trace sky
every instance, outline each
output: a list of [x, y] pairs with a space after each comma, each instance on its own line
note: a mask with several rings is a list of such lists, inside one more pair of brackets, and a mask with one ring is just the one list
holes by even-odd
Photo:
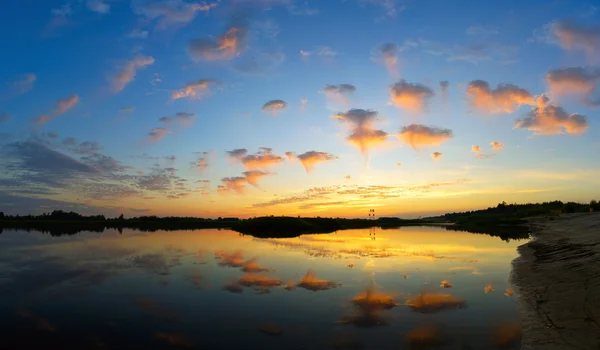
[[0, 144], [0, 211], [9, 214], [38, 214], [58, 209], [90, 214], [137, 216], [142, 215], [207, 217], [281, 215], [364, 217], [374, 208], [377, 216], [412, 217], [483, 208], [505, 201], [519, 203], [556, 200], [586, 202], [600, 198], [600, 127], [597, 122], [600, 101], [600, 6], [592, 1], [460, 1], [460, 5], [442, 0], [216, 0], [203, 2], [182, 0], [27, 0], [6, 3], [0, 17], [5, 33], [0, 40]]

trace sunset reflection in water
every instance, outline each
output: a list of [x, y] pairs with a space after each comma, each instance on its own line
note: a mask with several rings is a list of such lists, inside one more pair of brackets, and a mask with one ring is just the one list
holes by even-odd
[[9, 327], [0, 345], [21, 344], [26, 347], [38, 341], [57, 346], [103, 346], [107, 349], [132, 348], [247, 348], [249, 344], [262, 349], [301, 348], [348, 348], [357, 344], [366, 349], [429, 348], [518, 348], [519, 326], [515, 292], [508, 282], [511, 260], [517, 256], [515, 248], [524, 242], [506, 242], [486, 235], [447, 231], [440, 228], [411, 227], [398, 229], [352, 230], [282, 239], [260, 239], [226, 230], [206, 230], [145, 233], [129, 230], [56, 237], [35, 233], [5, 231], [0, 237], [3, 253], [0, 259], [0, 320]]

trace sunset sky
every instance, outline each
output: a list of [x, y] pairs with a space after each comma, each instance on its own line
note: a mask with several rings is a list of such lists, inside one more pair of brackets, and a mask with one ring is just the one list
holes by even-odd
[[363, 0], [216, 0], [196, 3], [189, 0], [27, 0], [7, 2], [1, 12], [0, 67], [0, 211], [12, 214], [40, 213], [62, 208], [88, 214], [124, 215], [233, 216], [285, 215], [362, 217], [374, 208], [377, 215], [411, 217], [495, 206], [498, 202], [581, 201], [600, 199], [600, 6], [593, 1], [526, 1]]

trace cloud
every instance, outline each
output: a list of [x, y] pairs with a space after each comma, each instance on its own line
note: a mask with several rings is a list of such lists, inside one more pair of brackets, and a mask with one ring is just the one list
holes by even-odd
[[301, 104], [300, 110], [302, 113], [305, 109], [306, 105], [308, 101], [308, 99], [307, 98], [303, 98], [300, 100]]
[[431, 155], [431, 157], [435, 160], [437, 160], [441, 158], [442, 156], [443, 158], [443, 153], [439, 152], [433, 152]]
[[309, 151], [304, 153], [297, 156], [300, 162], [304, 167], [307, 173], [310, 173], [313, 168], [318, 164], [324, 162], [338, 159], [339, 158], [328, 153], [322, 152], [313, 151]]
[[446, 346], [450, 341], [450, 340], [445, 337], [438, 327], [434, 326], [420, 326], [410, 330], [406, 335], [405, 339], [409, 349], [417, 350], [436, 349], [442, 348]]
[[269, 269], [261, 267], [259, 263], [257, 262], [259, 258], [254, 258], [250, 259], [243, 263], [242, 267], [242, 271], [248, 273], [257, 273], [269, 271]]
[[375, 283], [371, 283], [368, 287], [366, 291], [356, 296], [352, 300], [352, 304], [357, 308], [358, 314], [348, 317], [343, 318], [340, 322], [347, 324], [352, 324], [358, 327], [368, 327], [379, 326], [387, 324], [387, 320], [380, 315], [383, 311], [392, 309], [397, 305], [393, 295], [375, 291], [373, 285]]
[[192, 39], [188, 45], [188, 50], [191, 57], [195, 60], [213, 61], [218, 60], [230, 60], [240, 55], [245, 46], [245, 39], [247, 35], [247, 29], [242, 27], [237, 27], [235, 26], [230, 28], [218, 38], [206, 37]]
[[493, 150], [499, 150], [503, 149], [504, 145], [502, 142], [494, 141], [490, 142], [490, 146], [491, 145]]
[[32, 122], [37, 125], [42, 125], [46, 124], [51, 121], [51, 118], [47, 115], [40, 115], [39, 117], [32, 119]]
[[245, 273], [238, 281], [239, 284], [246, 287], [256, 287], [267, 293], [270, 288], [279, 286], [283, 284], [283, 282], [277, 278], [264, 275], [260, 275], [252, 273]]
[[436, 94], [427, 86], [419, 84], [408, 83], [403, 79], [391, 86], [391, 100], [396, 107], [405, 109], [412, 112], [423, 112], [425, 109], [429, 99]]
[[485, 295], [486, 294], [494, 292], [494, 289], [492, 285], [491, 284], [487, 284], [484, 288]]
[[520, 119], [515, 122], [515, 128], [526, 129], [534, 132], [534, 135], [551, 135], [567, 133], [570, 134], [581, 134], [587, 131], [588, 127], [588, 123], [585, 116], [578, 114], [568, 114], [562, 107], [551, 104], [544, 95], [539, 100], [539, 106], [533, 109], [524, 118]]
[[439, 84], [442, 94], [442, 98], [444, 103], [445, 103], [447, 99], [447, 95], [448, 91], [449, 83], [448, 81], [440, 81]]
[[422, 146], [435, 146], [439, 145], [453, 137], [453, 132], [449, 129], [445, 129], [417, 124], [410, 124], [410, 125], [402, 127], [398, 136], [400, 140], [410, 145], [415, 149]]
[[405, 5], [399, 5], [397, 0], [359, 0], [360, 3], [364, 4], [368, 4], [380, 7], [384, 11], [386, 16], [390, 18], [394, 18], [401, 12], [405, 9]]
[[148, 133], [149, 139], [149, 143], [155, 143], [160, 141], [167, 135], [172, 133], [171, 131], [165, 128], [160, 127], [158, 128], [154, 128]]
[[349, 84], [340, 84], [338, 85], [326, 85], [322, 91], [325, 95], [327, 99], [335, 103], [346, 106], [349, 105], [349, 100], [352, 94], [356, 91], [356, 86]]
[[106, 14], [110, 12], [110, 5], [105, 2], [106, 1], [100, 0], [87, 0], [86, 3], [87, 8], [92, 11], [95, 12], [102, 14]]
[[26, 73], [28, 74], [23, 74], [18, 80], [11, 83], [12, 87], [20, 94], [25, 93], [31, 90], [36, 82], [37, 78], [36, 74], [30, 73]]
[[199, 12], [206, 12], [218, 5], [215, 3], [209, 4], [193, 2], [189, 3], [182, 0], [170, 0], [166, 1], [148, 0], [134, 0], [132, 6], [134, 11], [137, 15], [141, 16], [150, 21], [156, 21], [156, 29], [162, 30], [174, 26], [186, 25], [193, 21]]
[[234, 192], [238, 194], [244, 194], [247, 188], [246, 185], [248, 182], [246, 177], [226, 177], [221, 179], [223, 185], [218, 187], [218, 192], [223, 193], [230, 192]]
[[210, 85], [216, 84], [216, 81], [208, 79], [202, 79], [185, 85], [182, 90], [175, 90], [171, 92], [171, 99], [176, 100], [181, 98], [185, 98], [198, 99], [204, 96], [210, 92]]
[[192, 125], [193, 120], [196, 114], [183, 112], [179, 112], [174, 115], [175, 116], [169, 117], [160, 117], [159, 121], [166, 124], [170, 124], [177, 123], [181, 126], [184, 127], [188, 127]]
[[262, 169], [276, 165], [281, 164], [284, 160], [281, 156], [273, 154], [270, 149], [264, 149], [256, 154], [252, 155], [246, 155], [241, 158], [241, 163], [245, 166], [250, 170], [258, 169]]
[[496, 89], [491, 89], [488, 82], [481, 80], [475, 80], [468, 83], [467, 95], [470, 99], [471, 105], [483, 112], [490, 113], [511, 113], [515, 111], [522, 105], [535, 105], [536, 102], [533, 96], [526, 90], [515, 85], [509, 84], [499, 84]]
[[514, 295], [515, 293], [515, 291], [514, 290], [510, 288], [506, 288], [506, 290], [504, 294], [505, 296], [509, 297]]
[[214, 252], [215, 259], [219, 260], [219, 266], [236, 267], [242, 267], [244, 264], [244, 253], [240, 250], [236, 250], [231, 253], [229, 253], [223, 250], [218, 250]]
[[134, 28], [134, 29], [130, 31], [127, 35], [128, 38], [135, 39], [145, 39], [148, 37], [149, 33], [147, 30], [143, 30], [138, 28]]
[[134, 80], [136, 73], [138, 69], [142, 69], [148, 66], [153, 64], [155, 61], [153, 57], [149, 56], [143, 56], [139, 56], [126, 62], [121, 71], [119, 72], [112, 78], [113, 88], [115, 92], [119, 92], [123, 90], [127, 84]]
[[550, 26], [552, 33], [556, 38], [560, 46], [567, 51], [583, 51], [591, 59], [595, 61], [597, 60], [600, 53], [600, 26], [587, 25], [571, 21], [555, 21]]
[[475, 145], [471, 147], [471, 151], [476, 154], [477, 158], [483, 159], [488, 158], [495, 156], [494, 154], [486, 154], [481, 151], [481, 147], [477, 145]]
[[300, 54], [301, 56], [304, 60], [308, 60], [311, 56], [315, 56], [320, 57], [326, 60], [331, 60], [338, 55], [337, 51], [336, 51], [330, 47], [326, 46], [317, 46], [311, 51], [304, 50], [300, 50]]
[[120, 111], [129, 112], [136, 110], [134, 106], [127, 105], [129, 106], [124, 106], [119, 108]]
[[259, 187], [257, 182], [265, 176], [272, 175], [272, 173], [260, 170], [251, 170], [249, 171], [243, 172], [243, 174], [247, 183], [256, 187]]
[[247, 149], [235, 149], [231, 151], [226, 151], [229, 157], [238, 161], [242, 161], [243, 158], [247, 155], [248, 151]]
[[0, 113], [0, 123], [5, 123], [9, 121], [12, 117], [10, 114], [6, 113]]
[[583, 67], [568, 67], [551, 70], [544, 76], [551, 92], [555, 96], [564, 96], [575, 95], [583, 97], [582, 103], [592, 106], [600, 105], [599, 102], [594, 101], [593, 93], [597, 92], [598, 82], [600, 82], [600, 69], [591, 69]]
[[473, 25], [466, 29], [465, 33], [469, 35], [478, 36], [488, 36], [495, 35], [499, 34], [499, 30], [493, 26]]
[[294, 162], [297, 158], [295, 153], [293, 152], [285, 152], [285, 156], [286, 156], [289, 162]]
[[[77, 145], [72, 145], [73, 147], [67, 148], [72, 152], [78, 154], [84, 155], [93, 154], [103, 150], [103, 146], [97, 142], [89, 141], [85, 141]], [[75, 139], [71, 138], [63, 139], [63, 145], [69, 145], [70, 142]]]
[[67, 97], [58, 101], [57, 105], [56, 114], [62, 114], [66, 112], [76, 105], [79, 101], [79, 96], [74, 94]]
[[378, 48], [378, 52], [379, 52], [381, 56], [380, 60], [384, 63], [390, 75], [395, 78], [398, 78], [398, 53], [399, 49], [397, 44], [393, 43], [385, 43]]
[[295, 286], [309, 290], [314, 291], [321, 291], [330, 289], [335, 288], [342, 284], [330, 281], [317, 278], [314, 271], [309, 269], [305, 275], [301, 278], [299, 283]]
[[287, 104], [285, 101], [277, 99], [278, 100], [271, 100], [266, 103], [262, 106], [262, 110], [266, 112], [273, 113], [271, 114], [275, 115], [280, 111], [286, 108], [287, 108]]
[[440, 287], [443, 288], [452, 288], [453, 286], [453, 284], [446, 280], [444, 280], [440, 282]]
[[364, 155], [366, 155], [369, 149], [378, 146], [385, 144], [389, 135], [385, 132], [381, 130], [377, 130], [373, 128], [375, 122], [378, 118], [378, 113], [372, 110], [356, 109], [352, 109], [345, 113], [339, 113], [333, 116], [333, 118], [345, 123], [350, 126], [351, 133], [346, 139], [353, 145], [359, 148]]
[[464, 308], [466, 305], [465, 301], [450, 294], [423, 293], [418, 296], [407, 300], [406, 305], [411, 308], [412, 311], [422, 313], [436, 313], [445, 310]]

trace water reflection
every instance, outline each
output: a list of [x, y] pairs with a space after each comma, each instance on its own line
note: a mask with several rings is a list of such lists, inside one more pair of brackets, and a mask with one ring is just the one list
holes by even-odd
[[[91, 232], [57, 237], [41, 234], [5, 230], [0, 238], [0, 321], [6, 327], [0, 348], [33, 347], [126, 349], [197, 348], [230, 349], [244, 348], [277, 349], [285, 348], [338, 349], [453, 349], [480, 348], [517, 349], [520, 335], [516, 305], [513, 291], [507, 281], [511, 261], [516, 255], [517, 241], [507, 242], [495, 237], [431, 228], [354, 230], [281, 239], [259, 239], [226, 230], [208, 230], [143, 233], [134, 230]], [[488, 287], [500, 291], [486, 294]]]

